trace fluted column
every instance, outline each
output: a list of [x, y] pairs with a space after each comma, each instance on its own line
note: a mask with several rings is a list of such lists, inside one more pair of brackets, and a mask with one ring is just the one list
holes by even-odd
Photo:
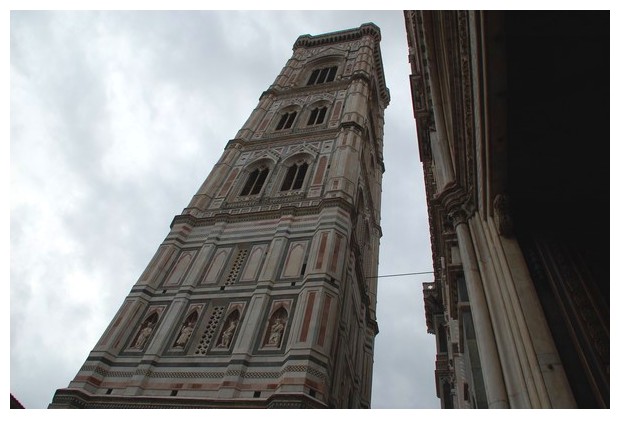
[[458, 209], [449, 214], [455, 228], [461, 255], [463, 271], [465, 277], [478, 348], [480, 353], [480, 358], [487, 398], [489, 408], [509, 408], [506, 390], [491, 320], [483, 288], [481, 277], [465, 211]]

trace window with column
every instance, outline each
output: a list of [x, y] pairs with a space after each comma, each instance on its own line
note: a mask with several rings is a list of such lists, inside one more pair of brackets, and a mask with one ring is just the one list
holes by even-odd
[[313, 70], [307, 83], [308, 87], [310, 85], [320, 84], [334, 81], [336, 74], [337, 70], [337, 66], [329, 67], [318, 69]]
[[240, 194], [240, 196], [256, 195], [259, 194], [264, 184], [269, 173], [269, 169], [264, 167], [254, 169], [249, 175], [245, 184]]
[[300, 162], [292, 165], [288, 168], [287, 172], [281, 187], [280, 191], [284, 191], [297, 190], [302, 188], [304, 181], [305, 176], [308, 168], [308, 162]]
[[296, 111], [291, 111], [293, 112], [289, 112], [283, 113], [277, 125], [276, 126], [275, 130], [290, 129], [296, 117], [297, 113]]
[[307, 125], [309, 126], [321, 124], [324, 122], [325, 116], [327, 111], [327, 107], [322, 107], [318, 108], [315, 108], [311, 110]]

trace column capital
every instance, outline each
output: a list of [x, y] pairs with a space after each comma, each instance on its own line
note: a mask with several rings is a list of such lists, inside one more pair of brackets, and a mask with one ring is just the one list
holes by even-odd
[[448, 218], [452, 223], [455, 229], [460, 223], [467, 223], [468, 219], [472, 217], [472, 212], [468, 210], [462, 206], [456, 206], [451, 209], [448, 213]]

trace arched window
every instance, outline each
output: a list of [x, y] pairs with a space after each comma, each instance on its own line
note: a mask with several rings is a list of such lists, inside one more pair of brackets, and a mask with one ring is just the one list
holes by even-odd
[[297, 190], [302, 188], [304, 180], [308, 167], [308, 162], [300, 162], [302, 163], [297, 163], [290, 166], [285, 177], [280, 190], [281, 191]]
[[264, 184], [269, 172], [268, 168], [262, 167], [264, 168], [258, 168], [252, 171], [248, 177], [247, 181], [240, 194], [240, 196], [255, 195], [259, 194]]
[[297, 113], [296, 111], [291, 111], [293, 112], [289, 112], [283, 113], [275, 129], [275, 130], [290, 129], [296, 117]]
[[328, 82], [332, 82], [335, 78], [337, 69], [337, 66], [327, 67], [328, 68], [317, 69], [313, 70], [308, 81], [307, 85], [311, 85], [320, 84]]
[[321, 108], [316, 108], [311, 111], [307, 125], [309, 126], [314, 125], [322, 124], [325, 118], [327, 107], [319, 107]]

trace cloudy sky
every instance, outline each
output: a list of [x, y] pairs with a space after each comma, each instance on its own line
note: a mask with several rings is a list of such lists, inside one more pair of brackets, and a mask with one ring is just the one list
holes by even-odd
[[[408, 77], [410, 72], [403, 14], [399, 11], [335, 11], [65, 12], [12, 11], [10, 15], [10, 199], [10, 390], [26, 408], [46, 408], [56, 389], [67, 387], [169, 230], [170, 222], [188, 203], [221, 154], [227, 141], [233, 138], [292, 53], [292, 46], [299, 34], [317, 34], [356, 27], [366, 22], [375, 22], [382, 30], [381, 50], [392, 101], [386, 112], [381, 248], [379, 274], [388, 275], [432, 270], [424, 189], [416, 139]], [[372, 408], [438, 408], [434, 380], [435, 337], [426, 332], [421, 282], [432, 281], [432, 275], [381, 278], [378, 293], [379, 334], [376, 338]]]

